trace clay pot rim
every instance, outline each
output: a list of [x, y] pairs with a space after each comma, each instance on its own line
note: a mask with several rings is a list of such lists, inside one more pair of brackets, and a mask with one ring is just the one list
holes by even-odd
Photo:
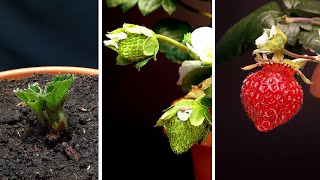
[[14, 69], [0, 72], [0, 80], [5, 80], [3, 79], [10, 80], [15, 80], [33, 76], [33, 75], [38, 74], [47, 74], [51, 75], [66, 74], [71, 73], [69, 74], [82, 75], [96, 75], [100, 74], [98, 69], [82, 67], [70, 66], [40, 66], [38, 67], [30, 67]]

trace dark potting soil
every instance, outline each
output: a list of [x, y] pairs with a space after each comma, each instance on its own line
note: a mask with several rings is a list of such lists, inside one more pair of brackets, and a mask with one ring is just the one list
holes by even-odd
[[56, 180], [73, 179], [89, 180], [98, 179], [98, 76], [77, 76], [70, 90], [70, 96], [64, 105], [64, 111], [68, 119], [68, 129], [62, 132], [57, 142], [53, 143], [47, 139], [48, 130], [42, 128], [35, 113], [14, 95], [13, 90], [19, 87], [21, 89], [27, 88], [28, 84], [36, 82], [42, 87], [51, 80], [52, 76], [48, 75], [37, 75], [23, 80], [18, 80], [0, 81], [0, 180], [6, 179], [10, 180], [17, 179], [21, 180], [34, 179]]

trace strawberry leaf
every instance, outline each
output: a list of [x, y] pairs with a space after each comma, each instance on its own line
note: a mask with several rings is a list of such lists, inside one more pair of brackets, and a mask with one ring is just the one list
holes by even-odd
[[184, 77], [183, 82], [181, 86], [181, 87], [184, 92], [188, 92], [191, 89], [192, 85], [197, 85], [212, 75], [212, 68], [210, 67], [203, 67], [201, 68], [195, 69], [190, 72]]
[[287, 8], [291, 10], [291, 11], [299, 14], [299, 12], [303, 12], [320, 15], [320, 1], [316, 0], [283, 0], [284, 3]]
[[15, 95], [23, 102], [28, 105], [31, 109], [37, 113], [41, 113], [45, 106], [45, 102], [44, 101], [41, 97], [41, 89], [38, 84], [39, 83], [35, 83], [31, 85], [30, 84], [28, 89], [21, 90], [23, 89], [18, 89], [14, 90]]
[[47, 84], [44, 90], [43, 100], [44, 98], [46, 102], [46, 106], [51, 110], [60, 109], [62, 105], [66, 99], [68, 95], [68, 91], [74, 80], [74, 76], [72, 75], [64, 75], [60, 76], [56, 76], [52, 81]]
[[138, 0], [126, 0], [125, 2], [121, 4], [121, 8], [123, 12], [126, 12], [132, 8], [137, 4]]
[[151, 13], [157, 9], [162, 5], [162, 0], [139, 0], [138, 5], [138, 7], [141, 13], [145, 16]]
[[170, 15], [176, 10], [176, 6], [173, 0], [163, 0], [162, 2], [162, 6], [165, 11]]
[[233, 56], [238, 55], [249, 49], [253, 47], [254, 43], [254, 40], [260, 36], [263, 28], [270, 28], [273, 22], [272, 18], [276, 16], [281, 14], [279, 5], [275, 2], [271, 2], [262, 6], [251, 13], [247, 16], [243, 18], [231, 27], [219, 40], [216, 45], [216, 61], [219, 62], [223, 61], [228, 60]]
[[105, 1], [107, 5], [109, 8], [116, 7], [121, 4], [127, 1], [128, 0], [107, 0]]
[[299, 35], [299, 43], [301, 43], [305, 49], [310, 49], [308, 50], [314, 51], [318, 53], [320, 53], [319, 31], [318, 30], [319, 27], [315, 27], [314, 26], [313, 31], [309, 32], [301, 32]]

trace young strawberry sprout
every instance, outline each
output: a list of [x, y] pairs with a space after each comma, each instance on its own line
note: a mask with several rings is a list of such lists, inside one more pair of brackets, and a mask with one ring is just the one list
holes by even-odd
[[63, 105], [69, 97], [69, 90], [75, 78], [75, 76], [68, 74], [62, 75], [55, 76], [42, 90], [38, 83], [29, 84], [27, 89], [20, 89], [18, 88], [14, 90], [15, 95], [30, 108], [36, 113], [40, 122], [43, 127], [51, 129], [47, 139], [53, 140], [57, 139], [60, 131], [68, 127], [67, 119], [63, 110]]
[[[250, 70], [256, 67], [261, 66], [263, 69], [250, 75], [244, 80], [241, 92], [241, 99], [245, 110], [254, 123], [256, 127], [259, 131], [266, 132], [271, 130], [278, 126], [287, 122], [298, 113], [302, 105], [303, 99], [303, 92], [301, 87], [295, 79], [293, 75], [298, 74], [304, 82], [308, 84], [313, 84], [300, 70], [307, 62], [320, 62], [320, 55], [314, 56], [296, 54], [285, 49], [285, 46], [287, 42], [287, 36], [277, 27], [273, 25], [270, 29], [264, 29], [264, 33], [260, 37], [256, 39], [255, 43], [258, 49], [253, 51], [257, 63], [241, 68], [244, 70]], [[272, 53], [272, 59], [267, 57]], [[292, 59], [285, 58], [286, 55], [292, 58]]]
[[[205, 140], [212, 127], [211, 107], [212, 97], [212, 83], [211, 74], [213, 43], [213, 29], [210, 27], [200, 27], [191, 32], [185, 34], [181, 43], [167, 36], [153, 32], [152, 30], [142, 26], [124, 23], [122, 27], [112, 31], [106, 35], [110, 40], [104, 41], [104, 45], [119, 53], [116, 59], [117, 65], [127, 65], [132, 64], [139, 70], [144, 66], [152, 59], [157, 60], [156, 55], [161, 49], [161, 45], [168, 44], [172, 45], [188, 54], [192, 59], [188, 60], [174, 61], [181, 64], [179, 71], [180, 78], [177, 82], [187, 94], [181, 99], [165, 110], [163, 115], [160, 117], [155, 126], [164, 127], [170, 143], [171, 148], [175, 154], [180, 154], [189, 150], [194, 144], [199, 143]], [[200, 82], [197, 82], [193, 79], [200, 79]]]

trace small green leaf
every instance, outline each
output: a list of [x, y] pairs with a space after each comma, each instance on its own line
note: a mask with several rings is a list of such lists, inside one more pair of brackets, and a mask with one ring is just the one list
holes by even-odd
[[[28, 89], [23, 90], [19, 89], [16, 89], [14, 92], [17, 97], [23, 102], [26, 104], [34, 111], [38, 114], [39, 113], [41, 113], [45, 106], [45, 103], [41, 96], [41, 94], [36, 93], [34, 90], [34, 88], [30, 88]], [[34, 85], [33, 87], [35, 87]]]
[[212, 84], [209, 84], [211, 85], [204, 90], [204, 91], [206, 95], [206, 97], [211, 98], [212, 98]]
[[139, 72], [141, 68], [146, 65], [151, 58], [148, 58], [148, 59], [140, 61], [139, 62], [135, 64], [135, 67]]
[[206, 110], [207, 109], [202, 106], [202, 105], [197, 102], [193, 103], [193, 105], [192, 112], [189, 118], [190, 119], [190, 123], [194, 126], [199, 126], [203, 123], [204, 119], [205, 119], [204, 114]]
[[[253, 47], [254, 43], [254, 40], [260, 36], [263, 28], [271, 28], [261, 26], [267, 24], [269, 27], [273, 21], [270, 18], [274, 17], [276, 14], [281, 12], [279, 5], [275, 2], [271, 2], [262, 6], [251, 13], [247, 16], [243, 18], [231, 27], [219, 40], [216, 45], [216, 62], [219, 62], [229, 60], [232, 56], [238, 55], [247, 50]], [[271, 12], [271, 16], [266, 13], [263, 12]], [[249, 26], [248, 24], [251, 20], [251, 25]]]
[[157, 54], [157, 53], [159, 49], [159, 44], [157, 38], [153, 37], [148, 37], [145, 41], [143, 45], [143, 51], [144, 55], [149, 56], [156, 54]]
[[191, 88], [192, 85], [197, 85], [203, 81], [204, 80], [208, 78], [212, 75], [212, 68], [210, 67], [201, 67], [203, 68], [195, 69], [190, 72], [184, 77], [183, 82], [181, 86], [182, 90], [187, 93]]
[[105, 1], [107, 5], [107, 7], [111, 8], [116, 7], [121, 4], [127, 1], [128, 0], [105, 0]]
[[176, 6], [173, 0], [163, 0], [162, 2], [162, 6], [165, 11], [170, 15], [176, 10]]
[[125, 2], [121, 4], [121, 8], [123, 12], [126, 12], [132, 8], [137, 4], [138, 0], [126, 0]]
[[192, 45], [191, 40], [191, 33], [189, 32], [190, 33], [186, 33], [183, 38], [182, 42], [185, 44], [187, 44], [187, 43], [191, 45]]
[[278, 23], [275, 25], [283, 31], [283, 32], [287, 37], [287, 43], [292, 46], [294, 46], [298, 38], [298, 36], [300, 32], [300, 27], [296, 24], [292, 23], [286, 24]]
[[146, 28], [146, 27], [133, 24], [125, 23], [123, 25], [123, 29], [127, 32], [134, 34], [144, 34], [144, 35], [149, 37], [154, 35], [154, 32], [150, 29]]
[[[185, 34], [189, 33], [193, 30], [191, 26], [187, 23], [186, 22], [175, 19], [169, 18], [168, 18], [160, 20], [153, 28], [155, 32], [155, 33], [160, 34], [180, 42], [183, 40]], [[159, 41], [160, 47], [160, 52], [163, 52], [169, 60], [175, 61], [179, 61], [188, 60], [192, 59], [189, 54], [185, 52], [173, 45], [169, 43], [161, 41]]]
[[162, 5], [162, 0], [139, 0], [138, 5], [138, 7], [141, 13], [145, 16], [151, 13], [157, 9]]
[[206, 97], [207, 96], [203, 97], [202, 97], [200, 102], [203, 106], [210, 107], [212, 106], [212, 98]]
[[314, 27], [313, 31], [309, 32], [300, 32], [299, 37], [299, 43], [302, 44], [305, 49], [309, 49], [318, 52], [316, 53], [320, 53], [320, 43], [316, 41], [320, 40], [319, 39], [319, 32], [318, 30], [320, 27]]
[[66, 97], [67, 97], [69, 89], [72, 84], [74, 80], [74, 76], [72, 75], [59, 75], [61, 76], [56, 76], [53, 80], [46, 85], [44, 92], [43, 99], [45, 99], [47, 107], [51, 110], [55, 110], [61, 108], [62, 103], [64, 103]]

